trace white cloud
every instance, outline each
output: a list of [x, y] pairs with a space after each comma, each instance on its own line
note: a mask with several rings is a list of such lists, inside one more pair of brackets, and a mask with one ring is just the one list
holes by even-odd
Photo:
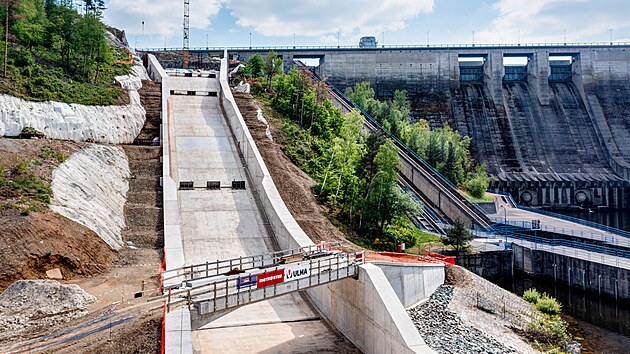
[[576, 42], [598, 38], [602, 41], [608, 41], [609, 28], [616, 29], [630, 26], [630, 2], [625, 0], [500, 0], [494, 6], [499, 13], [498, 17], [493, 20], [491, 27], [477, 33], [476, 38], [478, 43], [516, 43], [520, 34], [521, 43], [532, 42], [564, 42], [564, 30], [566, 29], [566, 42]]
[[[183, 16], [184, 12], [183, 1], [173, 0], [110, 0], [108, 3], [108, 9], [105, 13], [106, 19], [109, 24], [115, 27], [123, 29], [130, 33], [141, 33], [141, 22], [145, 21], [145, 35], [177, 36], [181, 36], [183, 25]], [[190, 17], [190, 28], [207, 29], [211, 23], [210, 18], [218, 13], [220, 9], [221, 0], [191, 0]]]
[[238, 25], [252, 28], [257, 32], [266, 36], [290, 36], [294, 33], [304, 36], [311, 36], [320, 37], [324, 40], [330, 40], [326, 36], [341, 30], [342, 34], [355, 36], [362, 35], [376, 35], [383, 30], [392, 31], [404, 28], [407, 21], [412, 19], [422, 12], [432, 12], [434, 5], [434, 0], [333, 0], [307, 1], [283, 0], [225, 0], [226, 7], [230, 9], [232, 14], [236, 19]]
[[320, 37], [319, 41], [324, 44], [334, 44], [338, 43], [338, 37], [334, 35], [325, 35]]

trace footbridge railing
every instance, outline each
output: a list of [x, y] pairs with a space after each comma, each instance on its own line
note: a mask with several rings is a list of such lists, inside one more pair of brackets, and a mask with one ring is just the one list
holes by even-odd
[[517, 205], [519, 209], [525, 210], [543, 215], [544, 215], [579, 224], [601, 230], [612, 234], [626, 237], [630, 239], [630, 232], [622, 230], [612, 227], [578, 218], [572, 217], [551, 212], [544, 210], [529, 207], [521, 205]]
[[358, 276], [358, 267], [365, 262], [364, 252], [344, 252], [339, 243], [323, 243], [302, 248], [253, 256], [242, 257], [189, 266], [181, 268], [179, 273], [172, 276], [182, 280], [180, 285], [167, 288], [167, 312], [175, 306], [185, 306], [203, 316], [261, 301], [294, 292], [344, 279]]
[[554, 247], [563, 247], [596, 253], [603, 255], [607, 255], [626, 259], [630, 264], [630, 249], [616, 247], [599, 244], [595, 244], [559, 238], [549, 238], [521, 233], [509, 228], [507, 224], [502, 226], [494, 226], [493, 228], [496, 236], [505, 236], [508, 242], [510, 238], [518, 240], [528, 241], [534, 244], [547, 245]]

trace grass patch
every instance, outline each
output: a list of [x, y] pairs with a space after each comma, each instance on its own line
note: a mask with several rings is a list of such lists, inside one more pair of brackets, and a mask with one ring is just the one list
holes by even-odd
[[485, 194], [484, 195], [483, 197], [479, 198], [477, 198], [473, 196], [469, 193], [467, 191], [459, 190], [460, 194], [461, 194], [467, 199], [472, 202], [477, 203], [489, 203], [493, 202], [493, 197], [489, 195]]
[[7, 158], [0, 158], [0, 210], [17, 210], [22, 215], [28, 215], [34, 212], [41, 212], [45, 210], [51, 202], [52, 194], [52, 189], [51, 184], [46, 175], [47, 166], [51, 165], [55, 166], [65, 161], [65, 155], [61, 152], [48, 146], [42, 146], [36, 154], [36, 158], [27, 158], [17, 155]]
[[125, 75], [129, 73], [129, 65], [116, 64], [106, 68], [102, 79], [91, 82], [81, 82], [71, 75], [65, 73], [61, 68], [39, 63], [37, 58], [32, 65], [24, 67], [10, 60], [8, 64], [6, 79], [0, 79], [0, 93], [9, 95], [31, 101], [52, 101], [90, 105], [111, 105], [128, 100], [122, 96], [127, 94], [114, 80], [115, 76]]

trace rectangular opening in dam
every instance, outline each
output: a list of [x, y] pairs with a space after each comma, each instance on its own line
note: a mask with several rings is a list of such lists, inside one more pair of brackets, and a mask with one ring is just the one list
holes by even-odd
[[300, 63], [312, 69], [315, 69], [321, 65], [324, 61], [324, 55], [322, 54], [308, 55], [301, 55], [297, 54], [293, 56], [293, 60], [297, 63], [299, 64]]
[[503, 62], [505, 73], [503, 79], [505, 81], [522, 81], [527, 79], [528, 71], [528, 66], [531, 59], [531, 54], [504, 54], [503, 58]]
[[460, 81], [472, 82], [473, 81], [483, 81], [484, 75], [484, 70], [486, 59], [486, 55], [459, 55], [458, 60], [459, 64], [460, 76]]
[[549, 81], [552, 82], [566, 82], [571, 81], [573, 73], [573, 64], [577, 58], [577, 54], [550, 54], [549, 57], [550, 72]]

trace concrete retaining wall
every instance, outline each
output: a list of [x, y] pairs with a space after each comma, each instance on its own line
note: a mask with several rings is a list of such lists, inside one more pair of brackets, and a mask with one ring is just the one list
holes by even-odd
[[[169, 271], [183, 267], [185, 263], [180, 227], [180, 218], [178, 206], [177, 184], [173, 178], [170, 155], [171, 141], [169, 133], [170, 117], [169, 111], [170, 107], [169, 97], [170, 95], [169, 76], [152, 54], [146, 58], [147, 71], [151, 79], [162, 84], [161, 140], [162, 146], [162, 175], [161, 182], [163, 190], [164, 236], [164, 251], [165, 271], [164, 276], [170, 276]], [[165, 314], [164, 323], [164, 335], [162, 342], [166, 353], [193, 354], [192, 341], [191, 320], [190, 311], [185, 307]], [[167, 287], [181, 283], [181, 279], [176, 277], [164, 282], [163, 286]]]
[[359, 348], [367, 353], [435, 353], [432, 349], [426, 344], [410, 319], [405, 309], [401, 304], [398, 296], [389, 283], [388, 279], [380, 268], [373, 264], [367, 264], [360, 267], [358, 280], [348, 279], [308, 290], [314, 304], [335, 326], [339, 330]]
[[373, 264], [377, 266], [381, 269], [388, 280], [391, 286], [405, 308], [408, 308], [429, 297], [434, 293], [438, 286], [444, 284], [445, 277], [444, 264], [409, 264], [387, 263], [374, 262]]
[[610, 296], [617, 299], [630, 299], [630, 270], [602, 264], [538, 250], [534, 250], [513, 244], [514, 260], [514, 269], [564, 283], [570, 286]]
[[456, 259], [457, 265], [461, 266], [480, 276], [488, 278], [506, 278], [511, 277], [513, 273], [512, 260], [512, 251], [491, 251], [457, 256]]
[[[366, 353], [397, 352], [395, 353], [433, 352], [423, 341], [384, 274], [377, 266], [367, 264], [361, 267], [359, 280], [349, 279], [306, 291], [314, 303], [326, 318], [351, 341]], [[233, 97], [227, 78], [227, 52], [221, 64], [220, 85], [220, 102], [246, 165], [254, 188], [260, 199], [273, 230], [276, 240], [280, 247], [285, 249], [301, 247], [313, 244], [290, 213], [277, 190]], [[342, 296], [346, 291], [355, 294], [352, 300]], [[341, 308], [335, 304], [346, 302], [348, 306]]]
[[[147, 60], [147, 70], [152, 80], [162, 83], [162, 110], [161, 115], [162, 119], [161, 130], [162, 154], [162, 175], [161, 182], [163, 190], [164, 234], [164, 254], [167, 271], [183, 267], [185, 263], [180, 227], [180, 218], [178, 206], [177, 188], [177, 184], [173, 177], [170, 155], [171, 149], [171, 139], [169, 135], [170, 114], [168, 114], [170, 107], [169, 98], [170, 94], [169, 77], [157, 60], [153, 55], [148, 55]], [[179, 283], [180, 279], [175, 278], [170, 281], [166, 281], [164, 286], [168, 286], [174, 284]]]

